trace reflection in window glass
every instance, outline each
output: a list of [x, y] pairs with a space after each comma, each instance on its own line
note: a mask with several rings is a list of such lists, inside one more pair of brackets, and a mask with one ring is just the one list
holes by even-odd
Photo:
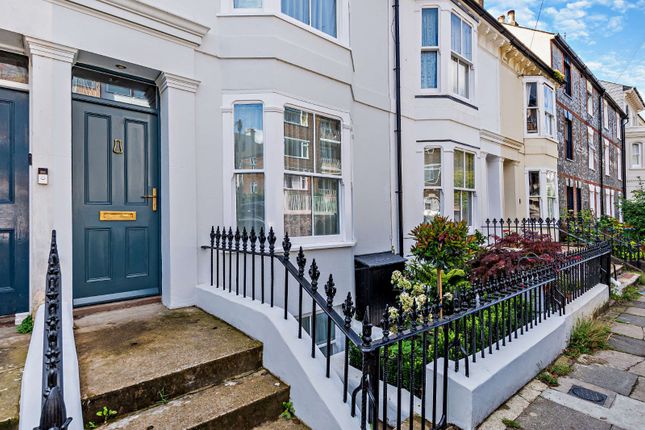
[[284, 178], [284, 218], [285, 230], [292, 236], [331, 235], [340, 234], [339, 205], [339, 197], [340, 181], [338, 177], [342, 174], [341, 151], [341, 123], [337, 120], [286, 106], [284, 116], [284, 163], [286, 172]]
[[527, 110], [526, 114], [527, 118], [527, 133], [538, 133], [538, 114], [537, 87], [537, 82], [530, 82], [526, 84], [526, 88], [527, 102], [526, 101]]
[[441, 214], [441, 148], [426, 148], [424, 155], [424, 222], [429, 222], [437, 215]]
[[336, 0], [281, 0], [281, 9], [283, 13], [295, 19], [311, 26], [321, 31], [334, 37], [337, 35], [337, 23]]
[[260, 173], [235, 174], [236, 198], [236, 209], [237, 225], [240, 229], [245, 228], [250, 231], [253, 227], [257, 233], [265, 224], [264, 189], [264, 175]]
[[234, 3], [234, 8], [261, 8], [262, 6], [262, 0], [235, 0]]
[[11, 53], [0, 51], [0, 80], [4, 80], [26, 84], [28, 83], [28, 59], [27, 57]]
[[530, 218], [537, 219], [541, 217], [540, 198], [540, 171], [531, 171], [528, 173], [529, 191], [529, 214]]
[[557, 200], [556, 191], [556, 173], [553, 171], [548, 171], [546, 174], [546, 183], [547, 205], [547, 217], [552, 219], [556, 217], [556, 198]]
[[262, 104], [235, 104], [234, 109], [235, 157], [235, 169], [263, 169], [263, 149], [264, 145], [263, 124], [263, 108]]
[[472, 225], [472, 214], [475, 186], [474, 181], [475, 175], [474, 154], [459, 150], [454, 150], [454, 185], [455, 189], [454, 198], [454, 219], [457, 221], [466, 221], [468, 225]]
[[120, 77], [80, 68], [75, 68], [73, 72], [72, 85], [72, 93], [80, 95], [92, 97], [149, 108], [156, 108], [156, 86]]

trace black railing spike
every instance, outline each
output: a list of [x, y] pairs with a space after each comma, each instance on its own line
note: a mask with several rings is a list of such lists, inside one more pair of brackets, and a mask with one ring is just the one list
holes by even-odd
[[289, 259], [289, 255], [292, 244], [291, 243], [288, 233], [285, 233], [285, 235], [282, 244], [284, 254], [284, 258], [287, 260]]
[[260, 245], [260, 249], [261, 251], [264, 250], [267, 238], [263, 227], [261, 227], [257, 237], [257, 239]]
[[304, 273], [307, 260], [306, 259], [302, 246], [300, 246], [299, 249], [297, 256], [296, 261], [298, 268], [298, 275], [300, 278], [304, 277]]
[[239, 228], [240, 227], [236, 228], [234, 239], [235, 241], [235, 248], [238, 249], [240, 248], [240, 242], [241, 236]]
[[246, 250], [247, 248], [247, 243], [248, 245], [249, 236], [246, 227], [243, 228], [241, 239], [242, 237], [243, 249]]
[[385, 308], [382, 319], [381, 320], [381, 324], [383, 339], [387, 340], [389, 338], [390, 330], [390, 316], [389, 305], [386, 305]]
[[342, 305], [342, 310], [345, 317], [344, 321], [346, 326], [344, 327], [349, 328], [351, 325], [352, 320], [355, 313], [356, 309], [353, 303], [352, 298], [351, 292], [348, 292], [345, 302]]
[[214, 246], [216, 235], [214, 226], [213, 225], [211, 229], [210, 236], [211, 246]]
[[321, 274], [319, 270], [315, 259], [313, 259], [310, 267], [308, 273], [310, 277], [311, 281], [311, 286], [312, 290], [315, 294], [318, 288], [318, 280]]
[[416, 298], [413, 298], [410, 313], [410, 317], [412, 329], [415, 329], [417, 325], [418, 314], [417, 303]]
[[327, 305], [328, 309], [333, 307], [333, 302], [337, 289], [335, 288], [335, 284], [333, 279], [333, 275], [330, 274], [327, 282], [325, 286], [325, 290], [327, 299]]
[[233, 249], [233, 245], [234, 235], [233, 231], [231, 227], [229, 227], [228, 238], [228, 248], [232, 250]]
[[362, 323], [362, 335], [361, 337], [363, 342], [363, 346], [368, 347], [372, 344], [372, 330], [373, 326], [370, 322], [369, 313], [369, 306], [366, 306], [364, 317]]
[[215, 246], [219, 248], [221, 236], [220, 227], [218, 226], [215, 232]]

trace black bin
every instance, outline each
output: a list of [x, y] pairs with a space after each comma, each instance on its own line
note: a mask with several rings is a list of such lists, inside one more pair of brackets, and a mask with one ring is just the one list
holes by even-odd
[[396, 296], [391, 281], [392, 273], [396, 270], [402, 271], [404, 269], [406, 260], [400, 256], [391, 252], [381, 252], [383, 253], [368, 254], [355, 257], [356, 304], [356, 318], [361, 321], [363, 320], [366, 307], [369, 306], [369, 319], [372, 324], [380, 325], [380, 321], [387, 305], [394, 305]]

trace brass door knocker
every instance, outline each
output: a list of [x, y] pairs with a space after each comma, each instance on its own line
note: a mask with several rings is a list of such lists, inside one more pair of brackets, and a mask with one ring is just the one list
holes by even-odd
[[123, 154], [123, 141], [120, 139], [114, 139], [113, 144], [113, 153], [119, 155]]

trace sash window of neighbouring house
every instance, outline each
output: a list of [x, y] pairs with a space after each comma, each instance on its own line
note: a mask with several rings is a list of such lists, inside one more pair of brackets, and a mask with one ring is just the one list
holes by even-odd
[[240, 228], [255, 229], [256, 231], [265, 226], [265, 215], [264, 136], [263, 105], [259, 103], [234, 104], [234, 174], [236, 205], [236, 225]]
[[588, 167], [592, 170], [596, 171], [596, 161], [597, 155], [596, 146], [594, 142], [594, 131], [592, 127], [588, 126], [587, 129], [588, 156]]
[[441, 148], [426, 148], [424, 152], [424, 222], [429, 222], [437, 215], [441, 215], [442, 211], [441, 205], [442, 201], [441, 196], [442, 192], [441, 188], [442, 184], [441, 167], [442, 169], [441, 158]]
[[564, 124], [564, 133], [566, 153], [566, 158], [570, 160], [574, 160], [574, 152], [573, 129], [573, 123], [571, 119], [565, 117]]
[[572, 71], [570, 62], [569, 58], [565, 57], [563, 66], [564, 68], [564, 81], [565, 79], [564, 87], [565, 93], [570, 96], [572, 95]]
[[466, 221], [469, 226], [472, 225], [473, 205], [475, 189], [475, 169], [474, 154], [460, 150], [454, 150], [454, 215], [453, 217], [455, 221]]
[[438, 67], [439, 47], [438, 38], [439, 40], [438, 23], [438, 8], [426, 8], [422, 10], [422, 32], [421, 55], [421, 88], [426, 89], [434, 89], [438, 87]]
[[545, 84], [543, 87], [543, 95], [544, 117], [544, 134], [551, 136], [555, 136], [555, 105], [554, 90], [549, 86]]
[[631, 146], [632, 153], [631, 156], [631, 167], [634, 168], [641, 168], [642, 164], [642, 143], [638, 142], [640, 143], [633, 143]]
[[452, 54], [451, 59], [453, 93], [465, 98], [470, 98], [470, 87], [472, 60], [472, 26], [457, 15], [453, 13], [451, 16], [451, 50]]
[[284, 227], [293, 237], [335, 235], [340, 233], [339, 204], [339, 194], [342, 170], [341, 161], [341, 121], [287, 106], [284, 113], [284, 188], [283, 193]]
[[610, 148], [609, 143], [607, 139], [603, 139], [604, 147], [604, 165], [605, 175], [608, 176], [610, 175], [611, 166], [610, 165]]
[[586, 80], [586, 101], [587, 113], [592, 116], [594, 116], [593, 103], [593, 86], [590, 80]]
[[289, 16], [329, 35], [335, 37], [337, 36], [337, 7], [336, 0], [281, 0], [281, 9], [283, 13]]
[[538, 133], [538, 119], [539, 111], [537, 87], [538, 86], [537, 82], [528, 82], [526, 85], [526, 129], [527, 133]]

